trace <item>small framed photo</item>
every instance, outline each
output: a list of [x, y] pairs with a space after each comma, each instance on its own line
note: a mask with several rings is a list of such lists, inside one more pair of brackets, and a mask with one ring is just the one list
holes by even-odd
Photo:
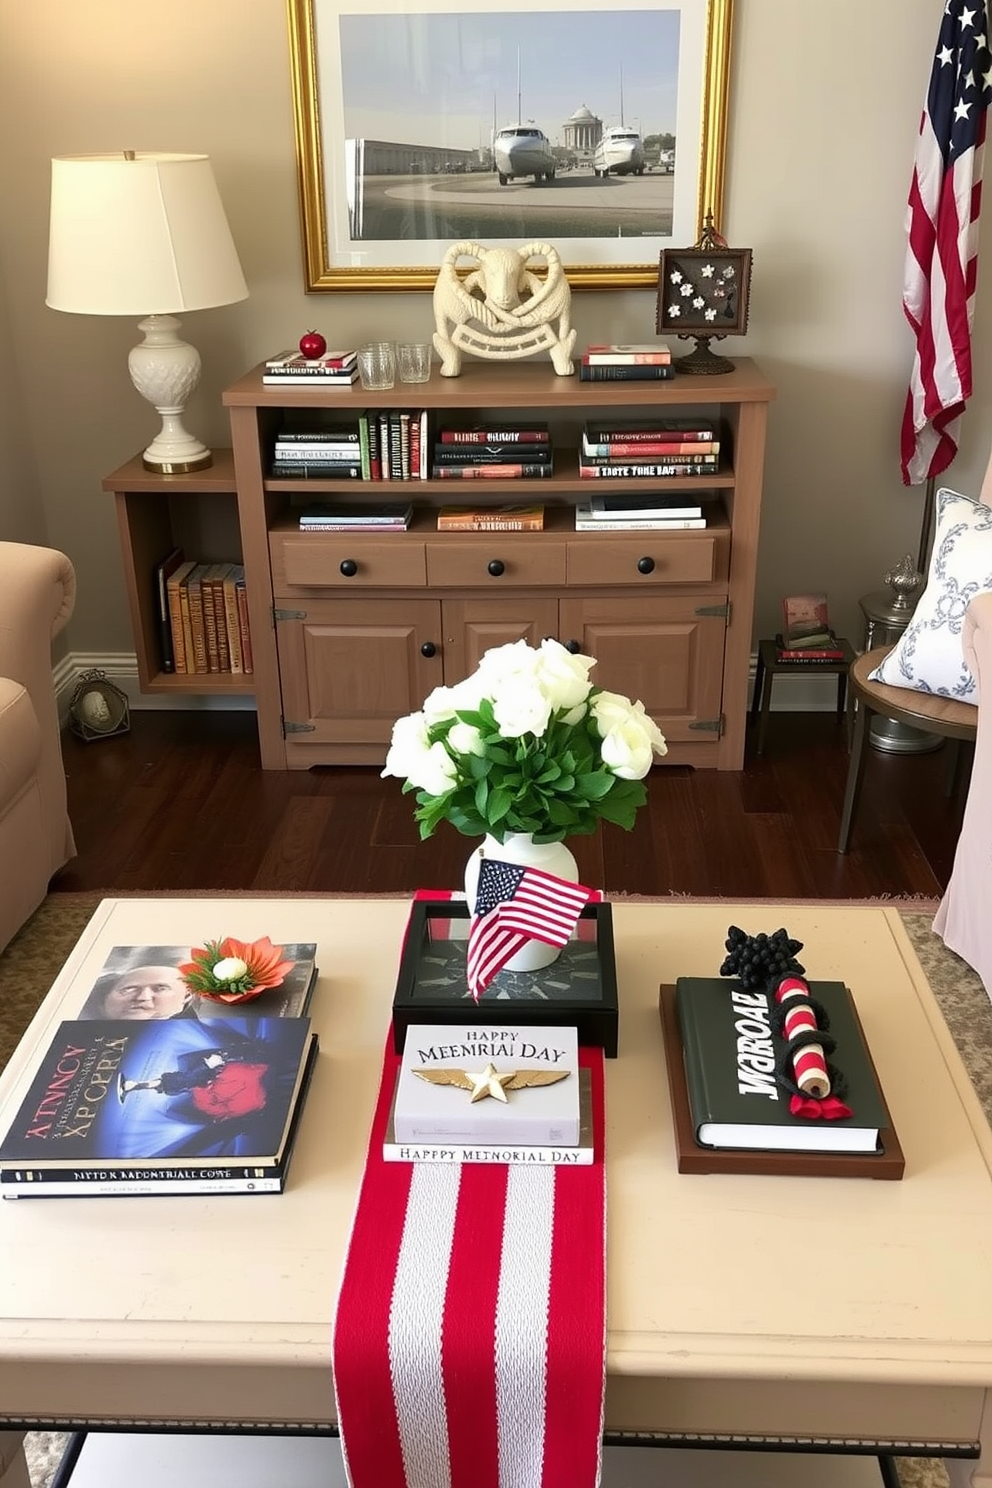
[[735, 249], [722, 247], [663, 250], [660, 255], [656, 319], [657, 332], [685, 336], [718, 337], [744, 334], [747, 326], [752, 253], [750, 249]]

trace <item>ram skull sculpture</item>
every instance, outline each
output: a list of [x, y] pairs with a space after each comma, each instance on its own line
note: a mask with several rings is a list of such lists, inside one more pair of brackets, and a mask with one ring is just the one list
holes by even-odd
[[489, 360], [519, 359], [547, 349], [556, 373], [564, 377], [574, 372], [572, 353], [577, 333], [570, 323], [571, 293], [559, 255], [549, 244], [533, 243], [518, 249], [499, 246], [487, 248], [472, 242], [460, 242], [446, 252], [432, 293], [436, 326], [433, 343], [441, 359], [441, 376], [458, 377], [464, 350]]

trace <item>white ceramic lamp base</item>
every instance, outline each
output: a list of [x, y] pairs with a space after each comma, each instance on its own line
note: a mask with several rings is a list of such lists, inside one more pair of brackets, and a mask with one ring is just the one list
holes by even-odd
[[182, 421], [186, 403], [198, 384], [202, 361], [197, 350], [180, 339], [177, 333], [180, 323], [174, 316], [152, 315], [138, 323], [146, 338], [129, 352], [129, 370], [136, 389], [162, 416], [162, 430], [141, 455], [144, 466], [161, 474], [176, 474], [203, 469], [212, 464], [212, 453], [202, 442], [187, 432]]

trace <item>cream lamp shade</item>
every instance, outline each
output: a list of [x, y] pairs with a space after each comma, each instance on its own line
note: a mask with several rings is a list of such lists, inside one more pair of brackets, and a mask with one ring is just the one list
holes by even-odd
[[246, 299], [248, 292], [208, 156], [126, 152], [117, 154], [54, 158], [52, 166], [47, 304], [54, 309], [81, 314], [138, 315], [145, 338], [129, 355], [129, 370], [136, 389], [161, 413], [163, 429], [142, 456], [146, 467], [166, 474], [199, 469], [211, 464], [210, 450], [182, 427], [183, 410], [199, 379], [201, 362], [197, 351], [179, 338], [175, 312], [203, 310]]

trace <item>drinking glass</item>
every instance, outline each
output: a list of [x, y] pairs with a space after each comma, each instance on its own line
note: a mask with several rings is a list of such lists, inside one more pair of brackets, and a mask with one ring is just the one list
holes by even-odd
[[376, 342], [362, 345], [358, 351], [358, 367], [361, 385], [364, 389], [377, 391], [392, 388], [395, 381], [395, 357], [392, 342]]
[[415, 383], [430, 381], [432, 366], [432, 344], [428, 343], [400, 343], [397, 348], [397, 360], [400, 379], [404, 382]]

